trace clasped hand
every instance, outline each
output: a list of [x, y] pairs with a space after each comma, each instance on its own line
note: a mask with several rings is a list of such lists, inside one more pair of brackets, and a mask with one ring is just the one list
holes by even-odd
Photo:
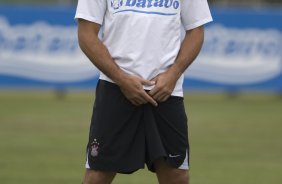
[[[127, 99], [133, 104], [137, 106], [148, 103], [150, 103], [154, 106], [158, 106], [158, 102], [163, 102], [167, 100], [169, 98], [175, 87], [178, 77], [177, 77], [171, 73], [167, 72], [165, 72], [158, 75], [154, 78], [151, 80], [146, 80], [136, 76], [128, 75], [124, 78], [123, 82], [119, 85], [121, 90]], [[143, 85], [150, 86], [154, 86], [152, 90], [147, 93], [143, 88]]]

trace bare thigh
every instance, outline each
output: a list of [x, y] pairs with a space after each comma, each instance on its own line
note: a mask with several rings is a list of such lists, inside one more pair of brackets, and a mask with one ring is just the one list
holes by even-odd
[[86, 169], [85, 176], [83, 184], [111, 184], [116, 174], [117, 173], [111, 172], [98, 171], [94, 170]]
[[162, 159], [155, 161], [155, 165], [157, 177], [160, 184], [189, 184], [189, 175], [188, 170], [184, 170], [170, 167], [169, 165], [165, 163]]

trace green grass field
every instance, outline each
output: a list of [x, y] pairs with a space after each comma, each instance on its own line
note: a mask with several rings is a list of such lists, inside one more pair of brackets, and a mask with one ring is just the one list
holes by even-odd
[[[223, 95], [213, 94], [188, 94], [185, 99], [189, 120], [191, 150], [191, 184], [280, 184], [282, 180], [282, 100], [274, 96], [254, 94], [240, 96], [234, 99], [230, 99]], [[84, 172], [84, 166], [85, 146], [87, 139], [94, 95], [89, 92], [73, 92], [68, 94], [65, 99], [58, 100], [52, 92], [32, 92], [28, 91], [16, 92], [1, 92], [0, 93], [0, 184], [77, 184], [81, 182]], [[145, 169], [139, 171], [132, 175], [118, 175], [113, 184], [150, 184], [157, 183], [156, 177]]]

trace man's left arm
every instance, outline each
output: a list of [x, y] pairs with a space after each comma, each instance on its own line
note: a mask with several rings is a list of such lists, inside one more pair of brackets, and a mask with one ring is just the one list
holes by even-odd
[[185, 71], [192, 63], [195, 60], [199, 53], [203, 44], [204, 36], [204, 28], [205, 27], [202, 26], [186, 31], [186, 34], [175, 62], [166, 72], [160, 74], [152, 80], [156, 82], [155, 86], [149, 93], [156, 101], [161, 102], [165, 101], [169, 98], [175, 87], [177, 81], [180, 77]]

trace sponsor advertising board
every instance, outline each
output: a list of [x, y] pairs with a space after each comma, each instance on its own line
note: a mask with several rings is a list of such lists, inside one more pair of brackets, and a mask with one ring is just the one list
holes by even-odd
[[[75, 11], [75, 7], [41, 7], [19, 6], [0, 6], [0, 88], [74, 88], [94, 88], [99, 74], [99, 73], [81, 51], [78, 45], [76, 31], [76, 24], [73, 18]], [[185, 73], [185, 78], [184, 87], [194, 89], [258, 90], [277, 91], [282, 91], [282, 13], [281, 9], [252, 9], [218, 8], [212, 7], [212, 11], [214, 22], [206, 26], [205, 42], [201, 53], [197, 59]], [[121, 6], [120, 2], [113, 1], [115, 7]], [[170, 6], [179, 6], [175, 3]]]

